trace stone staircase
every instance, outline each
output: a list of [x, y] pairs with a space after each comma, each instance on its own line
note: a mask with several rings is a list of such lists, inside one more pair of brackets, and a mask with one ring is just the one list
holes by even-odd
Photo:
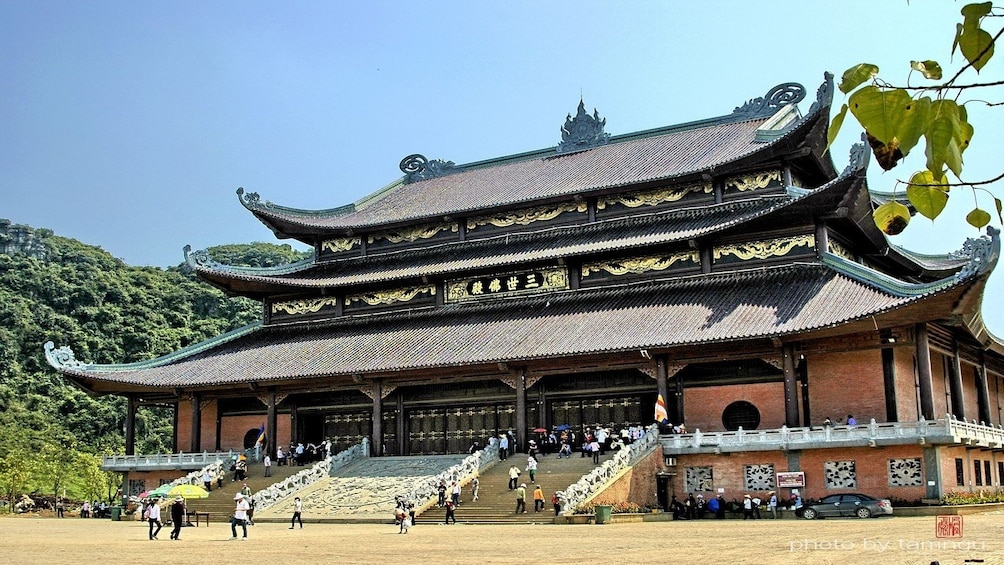
[[222, 488], [217, 488], [215, 481], [209, 498], [188, 500], [186, 504], [189, 512], [210, 512], [210, 519], [214, 522], [224, 521], [227, 517], [233, 514], [235, 507], [234, 495], [243, 488], [243, 482], [246, 482], [253, 493], [265, 488], [273, 483], [278, 482], [306, 468], [294, 465], [285, 465], [280, 467], [273, 464], [271, 477], [263, 477], [263, 466], [259, 463], [249, 464], [249, 475], [245, 481], [231, 481], [232, 473], [228, 472]]
[[[539, 512], [534, 512], [533, 492], [534, 486], [526, 469], [526, 454], [516, 454], [482, 472], [480, 479], [479, 498], [473, 502], [469, 485], [465, 486], [461, 494], [461, 503], [456, 512], [457, 523], [498, 524], [554, 524], [554, 511], [551, 498], [555, 491], [562, 490], [574, 483], [596, 466], [590, 457], [583, 458], [576, 452], [572, 457], [559, 459], [553, 454], [538, 457], [538, 468], [536, 474], [536, 484], [541, 485], [545, 499], [545, 508]], [[527, 513], [515, 514], [515, 492], [508, 490], [509, 471], [510, 465], [515, 465], [522, 471], [518, 482], [527, 484]], [[443, 523], [445, 519], [445, 510], [434, 505], [415, 519], [419, 523]], [[612, 454], [608, 453], [600, 459], [601, 463], [611, 458]]]

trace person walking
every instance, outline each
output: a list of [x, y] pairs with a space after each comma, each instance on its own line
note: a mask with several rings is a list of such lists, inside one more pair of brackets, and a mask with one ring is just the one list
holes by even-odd
[[453, 481], [451, 491], [451, 500], [454, 504], [454, 506], [458, 506], [460, 504], [461, 490], [461, 486], [457, 481]]
[[157, 536], [162, 527], [161, 518], [161, 510], [159, 505], [156, 500], [153, 500], [148, 507], [147, 513], [149, 526], [149, 540], [158, 540]]
[[538, 460], [532, 455], [528, 456], [526, 469], [528, 472], [531, 482], [535, 482], [535, 475], [537, 470], [538, 464]]
[[289, 529], [294, 529], [294, 525], [298, 522], [301, 530], [303, 528], [302, 519], [302, 502], [300, 497], [295, 497], [293, 505], [293, 514], [291, 520], [291, 525]]
[[777, 510], [778, 512], [778, 499], [775, 493], [772, 490], [770, 493], [769, 491], [768, 508], [771, 515], [771, 519], [777, 519], [778, 517]]
[[445, 524], [450, 525], [452, 520], [453, 525], [456, 521], [455, 514], [456, 506], [452, 499], [447, 501], [445, 507]]
[[499, 443], [499, 460], [503, 461], [507, 459], [508, 453], [509, 441], [507, 436], [501, 433]]
[[522, 483], [516, 490], [516, 509], [515, 513], [526, 513], [526, 484]]
[[543, 490], [542, 492], [542, 488], [539, 484], [535, 486], [533, 494], [535, 513], [539, 512], [543, 510], [545, 504]]
[[743, 507], [743, 520], [755, 519], [753, 502], [751, 496], [747, 494], [744, 496]]
[[242, 541], [247, 541], [247, 533], [248, 513], [250, 506], [244, 495], [238, 492], [234, 498], [236, 505], [234, 514], [231, 520], [232, 535], [231, 540], [237, 540], [237, 526], [240, 525], [243, 531], [243, 536]]
[[264, 477], [271, 477], [271, 470], [272, 462], [270, 456], [266, 453], [264, 456], [263, 461], [264, 473]]
[[472, 497], [472, 501], [477, 501], [478, 499], [479, 488], [480, 482], [478, 477], [474, 477], [471, 482]]
[[207, 492], [211, 492], [212, 489], [213, 477], [210, 471], [207, 469], [203, 476], [203, 485]]
[[560, 512], [561, 500], [559, 492], [555, 492], [551, 498], [551, 502], [553, 506], [555, 516], [558, 516]]
[[185, 522], [185, 505], [183, 497], [176, 497], [171, 507], [170, 511], [173, 528], [170, 534], [170, 539], [175, 540], [180, 540], [180, 531]]
[[56, 501], [55, 505], [56, 513], [58, 518], [65, 518], [64, 514], [65, 504], [61, 498]]
[[515, 490], [517, 487], [518, 479], [520, 475], [520, 471], [516, 465], [511, 465], [509, 472], [508, 490]]

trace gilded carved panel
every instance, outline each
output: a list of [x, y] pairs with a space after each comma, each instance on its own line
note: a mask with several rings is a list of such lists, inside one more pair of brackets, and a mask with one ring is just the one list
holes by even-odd
[[345, 298], [345, 306], [352, 306], [354, 303], [361, 302], [371, 306], [377, 306], [409, 301], [420, 295], [425, 294], [433, 297], [436, 293], [436, 289], [435, 285], [423, 285], [425, 286], [411, 287], [351, 295]]
[[688, 251], [674, 254], [630, 258], [618, 261], [613, 261], [598, 263], [589, 263], [582, 266], [582, 278], [588, 277], [592, 273], [604, 271], [613, 275], [640, 274], [652, 271], [661, 271], [669, 268], [674, 264], [687, 262], [700, 265], [699, 255], [697, 251]]
[[487, 216], [475, 217], [467, 220], [467, 229], [470, 231], [482, 226], [490, 225], [496, 227], [509, 227], [515, 225], [527, 225], [539, 221], [551, 220], [567, 212], [585, 212], [587, 207], [585, 202], [572, 202], [548, 206], [544, 206]]
[[361, 244], [361, 238], [347, 238], [336, 238], [322, 241], [321, 246], [321, 252], [328, 251], [334, 253], [348, 251]]
[[337, 307], [337, 299], [333, 297], [322, 297], [320, 298], [315, 298], [272, 303], [271, 312], [274, 316], [275, 314], [284, 313], [291, 315], [300, 315], [316, 313], [326, 308], [333, 308]]
[[629, 193], [621, 195], [613, 195], [599, 198], [597, 202], [597, 209], [602, 210], [608, 206], [621, 205], [630, 208], [635, 208], [643, 206], [655, 206], [669, 202], [677, 202], [689, 194], [696, 193], [702, 193], [709, 194], [713, 192], [713, 186], [709, 183], [693, 183], [688, 185], [668, 187], [655, 190]]
[[444, 231], [459, 232], [458, 224], [454, 223], [440, 223], [442, 224], [418, 226], [411, 228], [377, 233], [373, 234], [368, 237], [368, 243], [372, 244], [380, 240], [385, 240], [393, 244], [400, 243], [411, 243], [423, 239], [429, 239]]
[[790, 253], [795, 249], [800, 247], [812, 249], [815, 245], [815, 235], [803, 235], [799, 236], [781, 238], [715, 247], [713, 252], [714, 260], [729, 256], [733, 256], [741, 260], [762, 259], [784, 256]]
[[726, 190], [731, 188], [742, 192], [763, 189], [768, 187], [773, 183], [782, 183], [782, 174], [780, 170], [773, 170], [764, 172], [757, 173], [727, 178], [724, 182]]

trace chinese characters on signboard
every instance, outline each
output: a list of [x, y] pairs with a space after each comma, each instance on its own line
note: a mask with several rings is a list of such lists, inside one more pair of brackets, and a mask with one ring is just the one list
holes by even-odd
[[453, 302], [480, 298], [495, 295], [500, 295], [520, 293], [528, 293], [564, 289], [568, 287], [567, 271], [561, 267], [536, 271], [489, 276], [448, 282], [447, 301]]

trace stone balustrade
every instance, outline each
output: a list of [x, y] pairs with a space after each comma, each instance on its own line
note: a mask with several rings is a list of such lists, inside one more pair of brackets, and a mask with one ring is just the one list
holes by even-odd
[[825, 448], [892, 445], [913, 443], [930, 444], [962, 444], [992, 448], [1004, 445], [1004, 428], [957, 420], [948, 415], [945, 419], [900, 422], [878, 423], [873, 419], [867, 424], [790, 428], [783, 426], [777, 429], [747, 431], [741, 428], [736, 431], [705, 433], [698, 430], [692, 433], [663, 435], [660, 442], [666, 456], [702, 453], [721, 453], [747, 451], [818, 449]]
[[118, 455], [104, 456], [102, 462], [102, 470], [118, 472], [137, 471], [182, 470], [200, 470], [212, 464], [231, 460], [242, 452], [229, 451], [225, 452], [214, 452], [136, 455]]
[[660, 441], [658, 426], [654, 424], [649, 427], [644, 435], [625, 448], [618, 451], [614, 457], [595, 468], [572, 485], [558, 493], [561, 504], [561, 514], [571, 514], [576, 506], [586, 501], [601, 490], [605, 485], [623, 470], [631, 466], [643, 456], [649, 453], [659, 445]]
[[364, 438], [362, 442], [338, 453], [327, 457], [311, 466], [289, 477], [253, 494], [257, 510], [264, 510], [285, 500], [314, 483], [331, 476], [332, 472], [349, 464], [358, 459], [370, 456], [370, 444], [368, 438]]

